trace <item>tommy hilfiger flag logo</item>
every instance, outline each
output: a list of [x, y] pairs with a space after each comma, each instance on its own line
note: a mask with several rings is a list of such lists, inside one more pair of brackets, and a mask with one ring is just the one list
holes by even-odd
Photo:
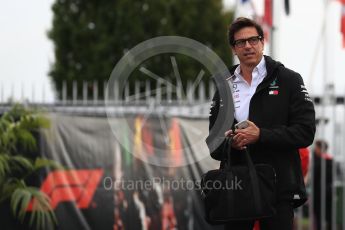
[[269, 95], [278, 95], [279, 93], [279, 91], [277, 90], [270, 90], [269, 93]]

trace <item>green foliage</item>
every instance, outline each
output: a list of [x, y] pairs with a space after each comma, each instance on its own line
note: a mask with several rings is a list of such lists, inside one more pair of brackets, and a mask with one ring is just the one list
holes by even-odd
[[[4, 114], [0, 118], [0, 204], [9, 198], [13, 215], [21, 221], [23, 221], [27, 215], [30, 216], [29, 224], [37, 229], [45, 229], [46, 224], [52, 226], [56, 221], [53, 210], [50, 208], [49, 199], [44, 193], [40, 192], [37, 188], [26, 185], [26, 179], [43, 167], [62, 168], [56, 162], [42, 158], [38, 158], [32, 159], [25, 154], [36, 149], [36, 142], [33, 133], [38, 131], [38, 129], [49, 127], [49, 121], [44, 117], [35, 111], [31, 111], [19, 105], [15, 105], [12, 109]], [[29, 203], [34, 197], [35, 199], [33, 211], [29, 214], [26, 210]]]
[[46, 229], [46, 225], [49, 226], [53, 226], [57, 222], [54, 213], [51, 209], [49, 201], [50, 201], [48, 197], [43, 193], [34, 187], [25, 187], [23, 188], [18, 188], [14, 191], [12, 196], [11, 203], [12, 211], [15, 216], [18, 216], [19, 220], [24, 221], [25, 216], [25, 212], [20, 211], [25, 210], [28, 206], [30, 201], [34, 198], [33, 209], [34, 211], [31, 216], [29, 223], [31, 227], [34, 223], [37, 229]]
[[[125, 52], [141, 42], [154, 37], [171, 35], [184, 36], [198, 41], [208, 46], [220, 56], [227, 65], [231, 64], [230, 48], [227, 44], [226, 34], [230, 13], [223, 11], [222, 0], [186, 0], [182, 1], [176, 0], [118, 0], [114, 1], [104, 0], [92, 0], [88, 1], [74, 0], [56, 0], [52, 8], [54, 14], [53, 25], [49, 35], [55, 46], [55, 62], [52, 67], [50, 74], [57, 90], [61, 97], [62, 83], [65, 79], [70, 87], [67, 91], [69, 99], [71, 96], [72, 81], [79, 82], [78, 95], [82, 94], [81, 81], [97, 81], [101, 82], [99, 89], [101, 95], [103, 81], [107, 81], [113, 68]], [[153, 72], [163, 76], [169, 77], [172, 73], [172, 67], [169, 58], [159, 57], [146, 62], [145, 66]], [[181, 57], [177, 58], [179, 69], [183, 71], [181, 75], [184, 82], [188, 79], [195, 79], [200, 67], [189, 58]], [[134, 79], [142, 79], [147, 77], [139, 74], [134, 74]], [[93, 88], [89, 86], [88, 89], [90, 94]], [[205, 77], [206, 83], [210, 76]]]

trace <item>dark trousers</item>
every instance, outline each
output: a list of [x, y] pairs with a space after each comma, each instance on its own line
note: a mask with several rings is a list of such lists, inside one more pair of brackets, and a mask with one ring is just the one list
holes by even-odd
[[[277, 212], [276, 215], [270, 218], [267, 218], [260, 220], [260, 230], [292, 230], [293, 228], [293, 222], [294, 216], [293, 207], [291, 201], [282, 201], [277, 204], [276, 209]], [[225, 230], [253, 230], [254, 225], [254, 221], [234, 221], [225, 225]]]

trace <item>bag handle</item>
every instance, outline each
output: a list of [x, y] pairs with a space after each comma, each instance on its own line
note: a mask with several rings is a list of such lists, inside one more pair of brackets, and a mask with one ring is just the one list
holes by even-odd
[[231, 151], [232, 137], [227, 137], [229, 136], [225, 137], [223, 149], [222, 154], [223, 152], [223, 156], [226, 151], [226, 155], [224, 159], [226, 163], [226, 169], [229, 170], [231, 165], [230, 161], [231, 157]]
[[[260, 194], [258, 178], [256, 170], [254, 165], [251, 159], [248, 148], [245, 148], [244, 151], [245, 158], [247, 167], [248, 167], [249, 174], [251, 181], [253, 192], [254, 202], [257, 213], [260, 213], [262, 205], [261, 198], [261, 194]], [[231, 167], [231, 149], [232, 137], [226, 137], [225, 139], [225, 143], [223, 149], [223, 153], [226, 152], [227, 159], [226, 160], [226, 166], [225, 166], [228, 171], [230, 171]]]

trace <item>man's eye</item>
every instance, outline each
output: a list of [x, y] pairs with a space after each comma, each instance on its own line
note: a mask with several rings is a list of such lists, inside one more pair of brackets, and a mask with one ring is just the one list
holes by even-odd
[[245, 40], [239, 40], [238, 39], [237, 44], [244, 44], [245, 42]]

